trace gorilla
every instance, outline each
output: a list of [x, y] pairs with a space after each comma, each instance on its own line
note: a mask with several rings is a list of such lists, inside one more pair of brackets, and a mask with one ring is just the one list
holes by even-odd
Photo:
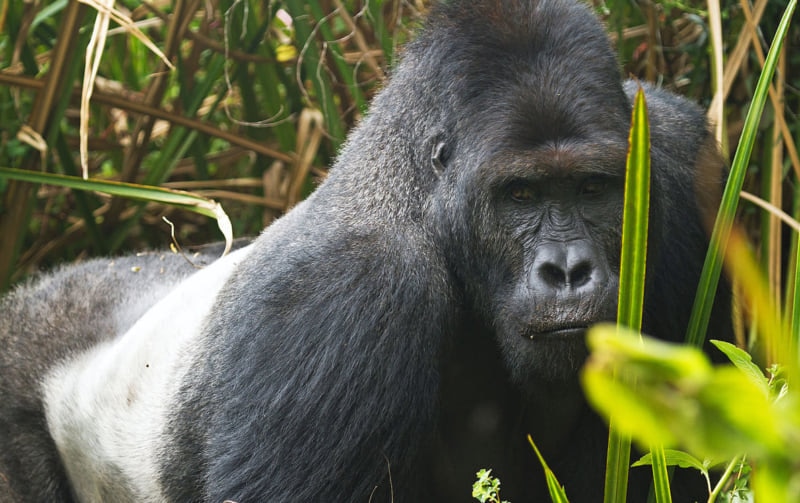
[[[517, 503], [547, 500], [544, 477], [525, 435], [532, 435], [574, 502], [602, 500], [607, 428], [587, 406], [576, 377], [586, 355], [584, 330], [616, 316], [625, 164], [632, 97], [639, 85], [624, 81], [605, 31], [589, 8], [575, 0], [449, 0], [435, 6], [361, 123], [351, 134], [326, 180], [313, 194], [248, 244], [197, 271], [177, 255], [157, 253], [93, 261], [61, 268], [15, 288], [0, 304], [0, 488], [2, 501], [95, 502], [355, 502], [468, 501], [476, 470], [488, 466], [502, 479], [502, 497]], [[651, 128], [652, 192], [644, 330], [666, 340], [682, 340], [707, 245], [705, 227], [718, 202], [725, 171], [701, 108], [665, 91], [646, 86]], [[710, 326], [716, 339], [729, 333], [725, 285]], [[638, 468], [631, 471], [630, 501], [645, 501], [650, 471]], [[689, 493], [703, 480], [691, 472], [674, 486]]]

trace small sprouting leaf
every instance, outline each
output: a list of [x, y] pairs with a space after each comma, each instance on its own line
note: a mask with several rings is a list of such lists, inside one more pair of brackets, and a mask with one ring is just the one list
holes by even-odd
[[477, 480], [474, 482], [472, 492], [472, 497], [483, 503], [508, 503], [506, 502], [500, 502], [499, 497], [500, 479], [491, 476], [491, 469], [481, 469], [476, 474]]

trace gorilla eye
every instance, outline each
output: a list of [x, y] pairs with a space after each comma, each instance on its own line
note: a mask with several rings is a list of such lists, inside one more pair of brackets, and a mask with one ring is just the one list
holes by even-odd
[[580, 195], [599, 195], [605, 192], [609, 185], [609, 181], [607, 177], [597, 176], [593, 176], [584, 181], [579, 190]]
[[515, 201], [520, 202], [527, 202], [533, 200], [535, 196], [535, 192], [532, 186], [528, 184], [520, 182], [517, 182], [510, 185], [508, 192], [509, 196]]

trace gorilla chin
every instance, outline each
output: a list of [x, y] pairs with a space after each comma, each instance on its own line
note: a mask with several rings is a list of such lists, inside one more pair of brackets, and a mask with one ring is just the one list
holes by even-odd
[[585, 340], [586, 333], [590, 324], [578, 327], [572, 326], [540, 332], [532, 332], [528, 330], [498, 330], [498, 341], [502, 357], [512, 382], [523, 391], [528, 392], [546, 383], [551, 384], [569, 384], [578, 382], [579, 371], [588, 356]]

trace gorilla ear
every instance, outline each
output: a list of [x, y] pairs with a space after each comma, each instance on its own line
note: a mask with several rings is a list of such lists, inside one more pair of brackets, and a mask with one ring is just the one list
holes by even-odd
[[440, 139], [436, 139], [434, 142], [431, 157], [431, 163], [434, 171], [438, 178], [444, 173], [446, 165], [450, 155], [450, 152], [445, 142]]

